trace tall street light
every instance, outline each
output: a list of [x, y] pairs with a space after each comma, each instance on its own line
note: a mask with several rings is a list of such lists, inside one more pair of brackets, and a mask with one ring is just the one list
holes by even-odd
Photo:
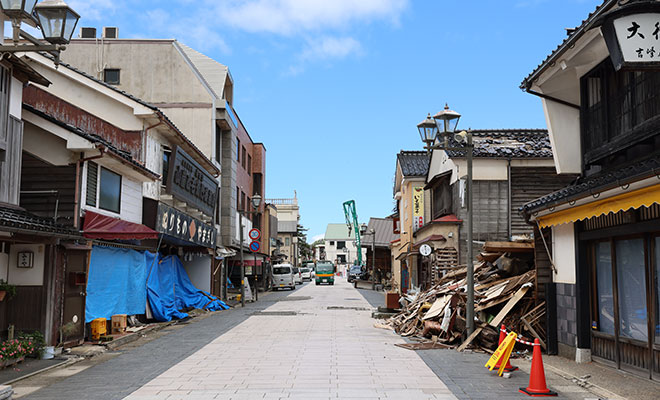
[[[243, 225], [242, 220], [244, 215], [258, 214], [262, 198], [259, 194], [255, 194], [251, 200], [251, 205], [256, 210], [252, 211], [236, 210], [239, 214], [239, 218], [240, 262], [241, 286], [241, 306], [244, 307], [245, 305], [245, 271], [243, 251], [243, 243], [244, 239], [243, 234]], [[256, 271], [256, 254], [255, 257], [255, 263], [254, 268]], [[255, 293], [258, 289], [255, 284]], [[255, 298], [257, 298], [258, 294], [255, 294]]]
[[376, 282], [375, 281], [375, 261], [376, 257], [375, 248], [375, 239], [376, 237], [374, 228], [368, 229], [367, 224], [362, 224], [361, 229], [361, 235], [372, 235], [372, 268], [371, 272], [372, 280], [372, 289], [375, 289]]
[[[466, 326], [468, 336], [474, 331], [474, 276], [473, 253], [473, 203], [472, 199], [473, 163], [473, 147], [472, 134], [468, 131], [457, 132], [456, 128], [461, 115], [445, 105], [444, 109], [431, 118], [430, 113], [426, 119], [417, 125], [421, 139], [425, 144], [425, 148], [429, 153], [435, 149], [449, 151], [465, 152], [467, 160], [467, 188], [466, 192], [468, 213], [467, 214], [467, 258], [467, 291], [466, 314]], [[452, 130], [451, 123], [455, 124]]]
[[[62, 0], [45, 0], [36, 5], [37, 0], [0, 0], [0, 10], [11, 20], [13, 32], [12, 37], [14, 45], [4, 45], [0, 43], [0, 52], [13, 53], [17, 52], [42, 51], [48, 52], [55, 57], [56, 65], [58, 64], [60, 53], [70, 41], [76, 25], [80, 16]], [[22, 22], [38, 27], [41, 31], [44, 39], [51, 45], [44, 44], [40, 40], [21, 30], [20, 27]], [[19, 44], [21, 36], [33, 44]]]

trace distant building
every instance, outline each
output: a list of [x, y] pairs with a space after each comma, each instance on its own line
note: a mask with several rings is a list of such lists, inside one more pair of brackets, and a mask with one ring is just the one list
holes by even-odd
[[278, 239], [281, 244], [279, 250], [281, 258], [295, 266], [299, 265], [300, 261], [298, 247], [297, 232], [300, 216], [297, 195], [294, 191], [294, 198], [289, 198], [267, 199], [267, 203], [274, 205], [277, 209]]
[[[356, 238], [353, 230], [349, 230], [345, 223], [332, 223], [327, 225], [326, 231], [324, 237], [325, 259], [340, 264], [354, 264], [358, 258], [357, 248], [355, 242]], [[361, 249], [363, 262], [366, 259], [366, 249]]]

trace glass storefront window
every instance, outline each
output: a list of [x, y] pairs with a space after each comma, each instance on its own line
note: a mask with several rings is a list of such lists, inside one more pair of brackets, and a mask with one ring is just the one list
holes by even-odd
[[610, 242], [601, 242], [596, 244], [596, 269], [597, 291], [599, 331], [614, 335], [614, 313], [612, 269], [611, 250]]
[[619, 308], [620, 336], [644, 341], [648, 341], [648, 328], [647, 317], [644, 248], [644, 241], [642, 238], [615, 240]]

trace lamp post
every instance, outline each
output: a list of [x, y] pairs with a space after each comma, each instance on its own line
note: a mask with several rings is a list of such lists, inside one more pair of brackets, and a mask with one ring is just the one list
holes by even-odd
[[[466, 192], [468, 213], [467, 214], [467, 284], [466, 325], [468, 336], [474, 331], [474, 277], [473, 254], [473, 207], [472, 203], [473, 153], [473, 147], [472, 134], [468, 131], [455, 132], [461, 114], [449, 109], [447, 103], [443, 109], [431, 118], [430, 113], [426, 119], [417, 125], [420, 136], [425, 145], [425, 149], [430, 153], [434, 149], [449, 151], [458, 151], [466, 153], [467, 163], [467, 187]], [[450, 129], [453, 121], [454, 127]]]
[[[241, 285], [241, 306], [244, 307], [245, 305], [245, 271], [243, 251], [243, 226], [242, 219], [244, 215], [255, 214], [259, 213], [259, 208], [262, 199], [260, 195], [256, 194], [251, 198], [251, 204], [255, 211], [251, 211], [237, 210], [239, 214], [239, 224], [240, 256], [240, 263]], [[255, 270], [256, 268], [256, 254], [255, 256]], [[256, 286], [254, 290], [258, 290]]]
[[376, 257], [375, 248], [375, 230], [374, 228], [368, 229], [366, 224], [362, 224], [361, 229], [361, 234], [364, 235], [371, 235], [372, 237], [372, 244], [371, 248], [372, 252], [372, 261], [371, 265], [372, 271], [371, 269], [372, 283], [372, 289], [375, 289], [375, 261]]
[[[74, 30], [80, 16], [62, 0], [45, 0], [36, 5], [37, 0], [0, 0], [0, 7], [2, 12], [11, 19], [13, 32], [12, 37], [14, 45], [0, 45], [0, 52], [14, 53], [19, 52], [36, 52], [43, 51], [48, 52], [55, 57], [55, 64], [58, 65], [60, 53], [70, 41]], [[38, 27], [42, 32], [44, 39], [51, 45], [44, 45], [40, 40], [21, 30], [20, 27], [22, 22]], [[32, 45], [18, 45], [21, 36], [29, 41]]]

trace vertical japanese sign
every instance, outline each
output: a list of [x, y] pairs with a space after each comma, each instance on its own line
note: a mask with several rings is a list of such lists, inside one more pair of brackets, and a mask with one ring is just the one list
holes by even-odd
[[416, 231], [424, 225], [424, 187], [413, 187], [413, 231]]
[[613, 21], [616, 35], [623, 57], [624, 62], [636, 63], [639, 62], [660, 62], [660, 13], [644, 13], [623, 16]]

